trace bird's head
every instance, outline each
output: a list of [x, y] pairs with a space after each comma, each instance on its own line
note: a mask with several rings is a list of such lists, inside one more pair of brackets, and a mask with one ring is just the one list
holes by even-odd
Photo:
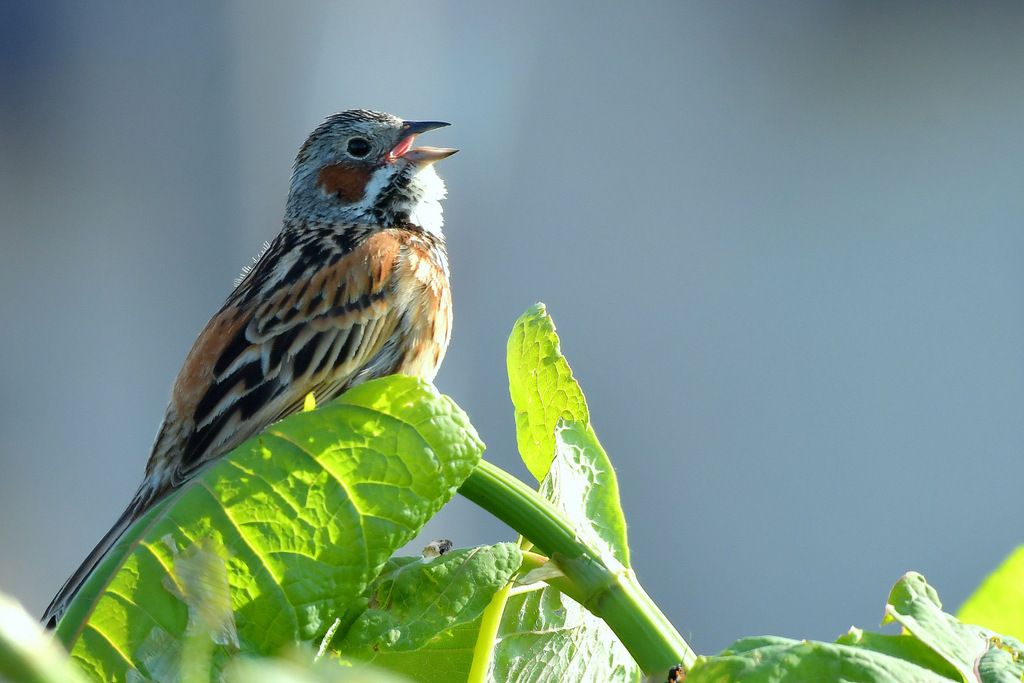
[[445, 196], [445, 185], [433, 168], [433, 163], [456, 153], [455, 149], [428, 147], [412, 148], [418, 134], [450, 124], [433, 121], [405, 121], [386, 113], [363, 110], [349, 110], [331, 116], [313, 132], [302, 146], [295, 162], [285, 219], [286, 223], [349, 223], [387, 227], [409, 224], [440, 237], [442, 224], [440, 200]]

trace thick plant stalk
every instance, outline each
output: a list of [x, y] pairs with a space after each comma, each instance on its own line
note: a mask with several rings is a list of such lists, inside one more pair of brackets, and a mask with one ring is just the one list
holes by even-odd
[[577, 538], [572, 525], [562, 513], [533, 489], [491, 463], [482, 460], [459, 490], [461, 494], [508, 524], [550, 557], [574, 588], [564, 591], [606, 622], [646, 674], [660, 673], [681, 662], [686, 670], [693, 665], [696, 655], [642, 588], [631, 570], [622, 566], [611, 556], [604, 557]]

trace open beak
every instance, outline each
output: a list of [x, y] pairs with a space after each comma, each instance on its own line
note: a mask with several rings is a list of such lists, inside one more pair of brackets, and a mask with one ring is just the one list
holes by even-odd
[[399, 158], [420, 166], [428, 165], [452, 155], [458, 151], [457, 149], [432, 147], [421, 147], [412, 149], [412, 145], [417, 135], [424, 132], [451, 125], [445, 122], [431, 121], [405, 121], [402, 127], [398, 144], [387, 154], [387, 162], [392, 163]]

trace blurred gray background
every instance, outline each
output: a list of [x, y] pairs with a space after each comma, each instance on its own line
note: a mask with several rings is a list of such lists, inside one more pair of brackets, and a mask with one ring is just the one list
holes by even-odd
[[[953, 609], [1020, 540], [1024, 396], [1024, 6], [1019, 3], [637, 3], [281, 3], [241, 1], [230, 3], [3, 2], [0, 13], [0, 586], [36, 614], [118, 515], [138, 484], [174, 376], [198, 330], [226, 297], [237, 274], [279, 229], [293, 156], [309, 131], [334, 111], [358, 106], [453, 123], [428, 142], [463, 150], [437, 167], [450, 187], [445, 207], [456, 311], [454, 339], [436, 384], [469, 412], [496, 462], [520, 474], [504, 370], [505, 339], [516, 318], [535, 300], [548, 303], [570, 362], [588, 397], [594, 426], [618, 469], [636, 573], [698, 652], [715, 653], [738, 637], [763, 633], [831, 640], [851, 626], [877, 627], [890, 586], [907, 570], [921, 570]], [[510, 539], [510, 531], [457, 500], [425, 532], [464, 545]]]

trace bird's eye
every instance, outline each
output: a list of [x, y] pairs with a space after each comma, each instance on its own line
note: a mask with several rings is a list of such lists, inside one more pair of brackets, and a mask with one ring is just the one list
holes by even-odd
[[365, 139], [357, 137], [349, 140], [347, 146], [347, 152], [352, 156], [356, 158], [362, 158], [368, 155], [371, 150], [371, 144]]

